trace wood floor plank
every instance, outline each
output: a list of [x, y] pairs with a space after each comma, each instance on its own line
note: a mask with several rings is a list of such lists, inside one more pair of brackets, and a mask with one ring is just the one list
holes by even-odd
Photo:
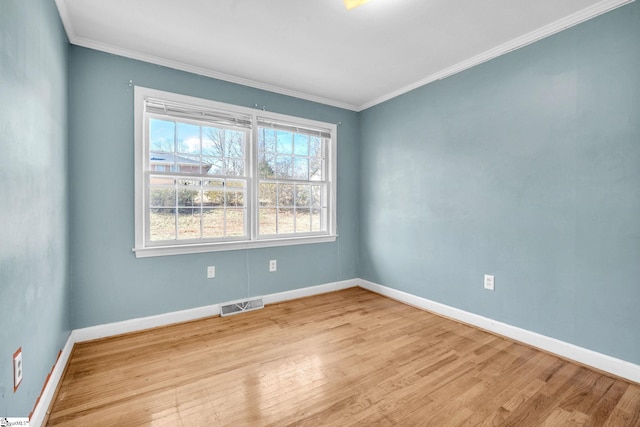
[[627, 388], [625, 393], [617, 403], [604, 424], [605, 427], [622, 426], [640, 426], [640, 411], [638, 408], [638, 400], [640, 400], [640, 386], [636, 385], [632, 385]]
[[355, 288], [267, 306], [261, 310], [223, 318], [215, 317], [75, 345], [48, 419], [48, 426], [210, 426], [214, 425], [285, 426], [409, 425], [454, 426], [558, 426], [575, 425], [640, 426], [640, 387], [504, 338], [403, 304], [359, 288]]

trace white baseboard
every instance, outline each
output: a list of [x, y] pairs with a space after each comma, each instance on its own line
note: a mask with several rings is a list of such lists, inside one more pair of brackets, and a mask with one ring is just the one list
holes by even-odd
[[[227, 302], [157, 315], [78, 329], [72, 331], [73, 342], [82, 342], [163, 326], [219, 315], [221, 305]], [[265, 305], [325, 293], [357, 286], [359, 282], [355, 279], [325, 284], [298, 289], [262, 296]]]
[[[500, 322], [404, 292], [361, 279], [352, 279], [266, 295], [262, 297], [265, 305], [311, 296], [358, 286], [406, 304], [466, 323], [515, 340], [634, 382], [640, 383], [640, 366], [606, 355], [536, 333]], [[196, 308], [79, 329], [72, 331], [46, 385], [30, 420], [30, 426], [41, 426], [44, 420], [75, 343], [102, 338], [219, 315], [220, 311], [220, 303]]]
[[348, 280], [319, 285], [272, 294], [263, 296], [263, 301], [265, 305], [311, 296], [336, 291], [358, 286], [359, 280], [355, 279]]
[[[40, 427], [43, 423], [52, 400], [70, 356], [75, 343], [88, 341], [178, 323], [219, 315], [221, 303], [212, 305], [151, 316], [78, 329], [72, 331], [58, 359], [47, 384], [31, 416], [30, 425]], [[358, 279], [353, 279], [330, 283], [262, 296], [265, 305], [349, 288], [358, 286]]]
[[557, 355], [640, 384], [640, 365], [635, 364], [543, 335], [449, 306], [365, 280], [358, 280], [358, 285], [363, 288], [398, 301], [495, 333]]
[[189, 309], [140, 318], [131, 319], [123, 321], [94, 326], [78, 329], [72, 331], [72, 336], [74, 343], [88, 341], [128, 333], [189, 321], [207, 317], [215, 316], [220, 314], [220, 304], [215, 304], [206, 306]]
[[57, 389], [58, 384], [61, 379], [73, 349], [72, 333], [70, 334], [52, 370], [49, 378], [36, 405], [29, 421], [29, 425], [40, 427], [44, 423], [48, 409]]

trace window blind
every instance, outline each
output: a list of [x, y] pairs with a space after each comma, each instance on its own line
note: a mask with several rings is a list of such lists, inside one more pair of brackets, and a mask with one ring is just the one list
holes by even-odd
[[325, 138], [331, 138], [331, 132], [327, 129], [304, 127], [297, 125], [260, 117], [257, 118], [259, 128], [260, 127], [265, 127], [294, 133]]
[[251, 128], [252, 124], [252, 116], [226, 111], [222, 111], [201, 107], [170, 102], [153, 98], [146, 98], [144, 103], [146, 112], [151, 113], [208, 122], [218, 124], [247, 128]]

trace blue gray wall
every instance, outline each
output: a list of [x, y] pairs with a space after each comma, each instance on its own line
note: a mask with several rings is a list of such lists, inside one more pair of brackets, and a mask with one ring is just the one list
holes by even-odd
[[[436, 82], [364, 111], [361, 115], [361, 277], [381, 284], [636, 363], [640, 363], [640, 73], [640, 2], [636, 2], [449, 78]], [[482, 290], [484, 273], [495, 274], [495, 292]]]
[[[0, 5], [0, 197], [0, 299], [4, 306], [0, 335], [0, 415], [28, 416], [70, 328], [78, 328], [336, 281], [360, 277], [633, 362], [640, 363], [640, 309], [640, 85], [640, 2], [633, 3], [539, 42], [439, 82], [420, 88], [360, 114], [68, 45], [52, 0], [1, 0]], [[133, 88], [133, 84], [246, 106], [265, 105], [268, 111], [339, 123], [338, 239], [337, 243], [140, 259], [133, 256]], [[25, 380], [14, 395], [10, 357], [19, 346], [24, 352]], [[496, 274], [496, 292], [482, 290], [482, 274]], [[205, 279], [206, 265], [217, 265], [217, 279]], [[278, 273], [267, 273], [267, 260], [278, 259]]]
[[[68, 313], [69, 297], [67, 219], [67, 54], [68, 44], [53, 1], [37, 0], [1, 0], [0, 5], [0, 300], [2, 306], [0, 321], [0, 416], [28, 416], [33, 409], [46, 378], [69, 334]], [[19, 347], [23, 348], [24, 380], [15, 394], [13, 388], [12, 355]]]
[[[69, 67], [70, 143], [69, 159], [71, 200], [70, 204], [71, 236], [73, 329], [196, 307], [253, 296], [268, 294], [357, 277], [358, 245], [357, 196], [358, 192], [359, 124], [357, 113], [271, 93], [78, 47], [71, 47]], [[264, 106], [269, 111], [339, 124], [338, 129], [338, 240], [334, 243], [136, 259], [131, 250], [134, 245], [134, 123], [133, 88], [129, 84], [130, 80], [137, 85], [249, 107]], [[268, 273], [268, 259], [278, 259], [278, 272]], [[216, 279], [206, 279], [207, 265], [216, 265]]]

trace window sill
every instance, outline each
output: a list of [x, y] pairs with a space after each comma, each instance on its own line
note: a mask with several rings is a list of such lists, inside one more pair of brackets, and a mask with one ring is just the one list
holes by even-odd
[[251, 249], [309, 244], [333, 242], [337, 239], [337, 235], [328, 235], [326, 236], [298, 237], [251, 241], [230, 242], [218, 243], [196, 244], [147, 247], [133, 248], [136, 258], [191, 254], [224, 251]]

